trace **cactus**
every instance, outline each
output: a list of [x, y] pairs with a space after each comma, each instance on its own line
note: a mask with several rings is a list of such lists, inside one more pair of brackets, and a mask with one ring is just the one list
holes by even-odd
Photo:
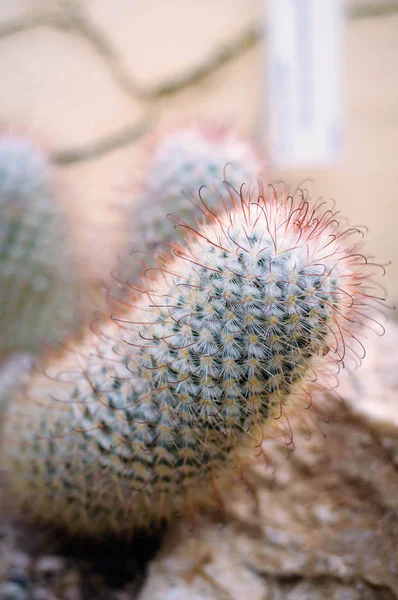
[[[167, 216], [172, 213], [193, 227], [206, 213], [203, 201], [209, 209], [216, 206], [222, 191], [222, 183], [225, 178], [234, 189], [239, 189], [242, 183], [249, 184], [256, 181], [265, 170], [265, 163], [254, 144], [231, 129], [218, 123], [191, 121], [177, 127], [155, 134], [149, 142], [139, 189], [139, 198], [129, 220], [128, 238], [133, 254], [131, 258], [123, 258], [121, 271], [116, 276], [116, 280], [127, 280], [134, 285], [141, 273], [141, 265], [136, 253], [138, 251], [147, 265], [153, 264], [153, 253], [156, 248], [163, 250], [165, 245], [178, 241], [179, 231], [174, 231], [174, 220]], [[206, 186], [201, 192], [202, 201], [198, 197], [198, 191], [202, 186]]]
[[373, 295], [370, 279], [374, 267], [363, 255], [360, 242], [349, 242], [357, 230], [348, 229], [337, 213], [320, 203], [311, 207], [304, 195], [287, 196], [283, 188], [234, 192], [228, 186], [223, 195], [223, 210], [208, 215], [208, 224], [196, 232], [187, 226], [182, 246], [175, 246], [167, 262], [160, 265], [150, 281], [143, 278], [140, 285], [149, 289], [133, 294], [128, 315], [110, 318], [100, 331], [88, 333], [84, 343], [74, 349], [69, 358], [46, 367], [47, 376], [38, 374], [29, 386], [11, 402], [3, 434], [2, 459], [13, 504], [30, 510], [34, 517], [83, 533], [128, 532], [169, 518], [176, 512], [193, 512], [202, 501], [216, 496], [218, 484], [236, 476], [236, 463], [242, 452], [258, 453], [262, 438], [275, 422], [287, 419], [289, 407], [307, 408], [314, 374], [337, 370], [358, 354], [357, 330], [367, 323]]
[[54, 198], [50, 164], [42, 150], [29, 140], [19, 135], [3, 133], [0, 138], [0, 208], [1, 212], [0, 231], [0, 359], [14, 352], [28, 352], [35, 353], [44, 347], [44, 343], [53, 344], [58, 340], [64, 328], [68, 327], [74, 322], [72, 296], [74, 269], [64, 231], [64, 225], [60, 206]]

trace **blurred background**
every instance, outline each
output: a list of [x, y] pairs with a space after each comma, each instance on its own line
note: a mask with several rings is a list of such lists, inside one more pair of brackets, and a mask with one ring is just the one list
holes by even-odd
[[[39, 0], [0, 0], [0, 125], [12, 125], [38, 139], [51, 153], [56, 163], [61, 192], [82, 258], [87, 264], [87, 272], [94, 278], [113, 266], [113, 258], [120, 245], [120, 229], [124, 216], [115, 206], [139, 173], [140, 161], [138, 145], [143, 135], [159, 124], [186, 115], [202, 115], [222, 117], [251, 133], [266, 148], [267, 46], [264, 24], [267, 20], [266, 2], [257, 0]], [[380, 262], [392, 260], [385, 282], [391, 302], [398, 301], [398, 207], [396, 198], [398, 186], [398, 1], [364, 0], [345, 0], [344, 72], [345, 104], [344, 148], [340, 164], [321, 167], [275, 168], [273, 178], [282, 178], [293, 185], [306, 178], [312, 179], [311, 195], [336, 198], [338, 207], [353, 223], [369, 225], [369, 247]]]

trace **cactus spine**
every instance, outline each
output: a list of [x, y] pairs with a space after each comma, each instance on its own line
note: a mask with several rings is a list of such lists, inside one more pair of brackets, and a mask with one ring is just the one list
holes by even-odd
[[168, 262], [160, 266], [153, 280], [140, 283], [149, 289], [133, 295], [128, 315], [111, 319], [101, 333], [88, 335], [85, 343], [76, 348], [69, 363], [58, 363], [47, 369], [55, 379], [39, 377], [11, 404], [5, 428], [2, 455], [14, 503], [29, 508], [37, 518], [50, 520], [74, 530], [97, 534], [108, 531], [124, 532], [147, 526], [177, 512], [194, 509], [201, 495], [211, 495], [214, 480], [231, 476], [238, 452], [252, 448], [257, 453], [264, 431], [292, 405], [308, 405], [308, 386], [315, 369], [339, 368], [355, 350], [356, 330], [367, 318], [372, 291], [369, 279], [372, 269], [360, 252], [360, 244], [348, 242], [353, 233], [322, 203], [311, 207], [304, 196], [287, 197], [283, 191], [259, 189], [249, 193], [224, 192], [224, 210], [209, 216], [209, 223], [196, 233], [188, 227], [183, 246], [177, 246]]
[[0, 138], [0, 208], [1, 212], [0, 229], [0, 360], [13, 352], [37, 352], [45, 342], [52, 344], [56, 342], [63, 327], [70, 326], [73, 321], [72, 294], [74, 271], [64, 232], [64, 225], [60, 207], [54, 198], [49, 161], [41, 149], [29, 140], [14, 134], [3, 134]]

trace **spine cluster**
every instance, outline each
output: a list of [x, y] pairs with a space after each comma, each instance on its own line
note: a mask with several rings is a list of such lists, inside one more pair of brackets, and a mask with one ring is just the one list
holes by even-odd
[[171, 253], [137, 287], [128, 302], [128, 310], [87, 334], [85, 342], [75, 348], [70, 357], [47, 367], [47, 375], [37, 375], [12, 403], [5, 427], [2, 455], [10, 491], [17, 505], [27, 508], [39, 519], [50, 520], [74, 530], [97, 534], [109, 531], [128, 532], [169, 518], [174, 513], [194, 510], [202, 497], [210, 497], [221, 480], [232, 478], [241, 451], [258, 454], [265, 431], [274, 421], [283, 419], [290, 404], [308, 408], [311, 386], [318, 372], [337, 370], [363, 351], [357, 333], [368, 320], [374, 293], [370, 280], [374, 268], [355, 239], [358, 230], [348, 229], [335, 211], [320, 203], [311, 205], [302, 193], [289, 198], [284, 190], [258, 186], [236, 192], [225, 185], [218, 208], [207, 209], [206, 224], [196, 231], [187, 223], [181, 245], [174, 245]]

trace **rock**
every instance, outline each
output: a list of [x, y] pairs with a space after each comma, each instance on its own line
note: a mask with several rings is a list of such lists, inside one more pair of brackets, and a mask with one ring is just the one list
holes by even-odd
[[22, 570], [29, 571], [32, 565], [32, 557], [25, 552], [15, 551], [10, 558], [10, 563], [13, 568]]
[[8, 563], [8, 581], [16, 584], [25, 590], [28, 590], [31, 584], [30, 571], [32, 564], [32, 558], [27, 553], [16, 551], [11, 554]]
[[111, 600], [131, 600], [135, 597], [133, 596], [127, 592], [123, 591], [115, 591], [117, 592], [113, 592], [111, 596]]
[[53, 595], [51, 591], [44, 587], [38, 586], [34, 586], [31, 593], [31, 600], [57, 600], [57, 598]]
[[[386, 328], [384, 335], [366, 346], [366, 356], [361, 367], [351, 374], [344, 372], [341, 377], [340, 390], [351, 411], [364, 420], [371, 430], [383, 437], [388, 437], [390, 430], [393, 436], [398, 427], [398, 412], [397, 408], [398, 386], [398, 375], [396, 350], [397, 336], [396, 327], [389, 323]], [[381, 395], [380, 399], [376, 395]]]
[[68, 569], [70, 570], [66, 571], [62, 578], [62, 585], [66, 587], [67, 586], [80, 586], [82, 581], [82, 577], [80, 572], [76, 569]]
[[64, 600], [83, 600], [83, 593], [81, 587], [77, 585], [69, 585], [64, 588], [62, 593], [63, 597]]
[[80, 573], [77, 569], [71, 569], [73, 570], [68, 570], [62, 578], [61, 586], [62, 590], [62, 596], [63, 600], [83, 600], [82, 577]]
[[30, 584], [30, 577], [25, 569], [16, 568], [12, 568], [8, 577], [9, 581], [15, 583], [25, 590], [29, 588]]
[[17, 584], [12, 582], [5, 582], [0, 585], [0, 600], [28, 600], [27, 592], [23, 589]]
[[64, 570], [66, 566], [66, 561], [64, 557], [58, 556], [42, 556], [36, 561], [35, 570], [38, 577], [47, 580], [53, 580], [58, 577]]

